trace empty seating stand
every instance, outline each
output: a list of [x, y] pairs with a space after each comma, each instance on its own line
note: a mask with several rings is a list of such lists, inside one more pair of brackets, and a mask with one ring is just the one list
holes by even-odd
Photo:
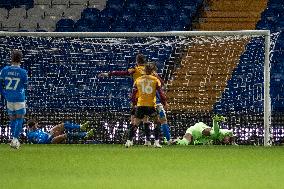
[[1, 0], [0, 3], [0, 8], [4, 8], [8, 10], [10, 10], [14, 8], [25, 7], [27, 9], [32, 8], [34, 3], [34, 0]]
[[56, 30], [54, 31], [59, 32], [74, 32], [74, 24], [75, 22], [71, 19], [63, 19], [59, 20], [56, 24]]
[[[61, 19], [71, 19], [75, 22], [81, 18], [81, 13], [84, 9], [88, 7], [97, 8], [103, 9], [105, 5], [106, 1], [104, 0], [24, 0], [2, 0], [0, 3], [0, 30], [11, 31], [17, 31], [21, 30], [32, 31], [56, 31], [56, 23]], [[70, 29], [66, 28], [66, 31], [71, 31]]]
[[267, 4], [267, 0], [252, 0], [248, 1], [242, 0], [208, 0], [204, 7], [203, 11], [202, 11], [201, 15], [194, 24], [193, 28], [196, 30], [214, 30], [212, 31], [221, 30], [240, 30], [244, 29], [248, 30], [250, 29], [254, 29], [257, 22], [260, 18], [261, 12], [266, 8]]
[[[148, 0], [141, 1], [133, 0], [129, 0], [125, 1], [121, 0], [110, 0], [106, 2], [106, 7], [99, 14], [97, 11], [93, 12], [89, 9], [83, 11], [82, 14], [81, 19], [85, 19], [86, 15], [88, 16], [87, 20], [95, 19], [87, 30], [90, 31], [163, 31], [182, 30], [186, 30], [191, 28], [191, 24], [192, 18], [196, 15], [197, 11], [202, 5], [203, 1], [199, 0], [195, 0], [190, 2], [183, 0], [167, 0], [162, 2], [157, 0], [152, 1]], [[99, 24], [96, 24], [96, 20], [100, 20], [102, 18], [107, 19], [103, 23], [107, 28], [99, 27], [98, 28]], [[80, 20], [79, 23], [86, 23]], [[95, 27], [92, 25], [96, 25]]]
[[[263, 49], [258, 48], [264, 45], [263, 40], [264, 39], [256, 38], [250, 41], [247, 46], [245, 52], [241, 56], [238, 64], [236, 68], [234, 69], [231, 77], [228, 81], [227, 86], [223, 94], [221, 99], [215, 105], [216, 111], [223, 109], [223, 111], [235, 111], [241, 113], [250, 110], [249, 107], [253, 107], [252, 111], [259, 112], [263, 112], [263, 100], [261, 96], [263, 95], [262, 87], [263, 79], [263, 61], [264, 53]], [[234, 108], [230, 107], [230, 104], [234, 104]], [[257, 58], [263, 57], [262, 58], [262, 61]], [[262, 54], [262, 56], [257, 55]]]
[[267, 8], [263, 11], [261, 15], [261, 19], [257, 24], [257, 29], [268, 29], [272, 31], [273, 32], [279, 31], [283, 31], [284, 27], [283, 28], [284, 24], [283, 18], [284, 16], [284, 3], [283, 1], [275, 0], [269, 0], [268, 3]]
[[271, 89], [272, 109], [275, 112], [284, 112], [283, 94], [284, 80], [283, 74], [284, 75], [283, 71], [284, 55], [284, 32], [283, 34], [284, 24], [283, 20], [284, 12], [284, 2], [280, 0], [269, 0], [267, 4], [267, 8], [262, 12], [261, 16], [261, 20], [257, 23], [256, 28], [261, 29], [270, 30], [271, 33], [280, 32], [279, 35], [275, 35], [276, 39], [272, 38], [274, 41], [277, 39], [274, 50], [271, 53], [271, 60], [270, 58], [271, 66]]
[[[8, 10], [11, 10], [16, 7], [25, 6], [26, 11], [25, 19], [21, 19], [17, 25], [9, 26], [6, 27], [5, 23], [9, 23], [9, 18], [3, 25], [2, 29], [9, 30], [24, 29], [32, 31], [40, 29], [44, 29], [50, 31], [54, 31], [61, 22], [57, 23], [61, 19], [71, 19], [75, 22], [80, 22], [76, 26], [80, 26], [81, 23], [86, 23], [86, 21], [79, 21], [79, 19], [86, 19], [90, 25], [89, 29], [86, 27], [78, 27], [78, 31], [82, 31], [82, 28], [84, 28], [88, 31], [161, 31], [184, 30], [190, 29], [192, 20], [197, 13], [203, 2], [202, 0], [187, 1], [185, 0], [167, 0], [162, 2], [158, 0], [151, 1], [147, 0], [142, 1], [130, 0], [125, 1], [121, 0], [111, 0], [107, 1], [91, 0], [45, 0], [25, 1], [26, 2], [20, 1], [8, 0], [3, 2], [0, 6]], [[92, 12], [92, 9], [100, 10], [98, 12]], [[100, 18], [106, 18], [102, 22]], [[122, 24], [121, 20], [126, 20]], [[125, 25], [130, 25], [127, 27], [123, 26]], [[75, 26], [74, 30], [77, 31]], [[68, 28], [66, 31], [70, 31]]]
[[[202, 44], [195, 44], [190, 48], [187, 51], [181, 62], [181, 66], [175, 71], [173, 80], [169, 84], [167, 94], [169, 99], [170, 109], [173, 111], [180, 111], [180, 110], [193, 112], [200, 111], [212, 111], [216, 102], [221, 96], [227, 84], [227, 80], [231, 78], [232, 73], [237, 64], [241, 54], [244, 50], [246, 41], [236, 41], [236, 43], [228, 42], [222, 42], [222, 44], [209, 42]], [[226, 60], [226, 63], [222, 57], [227, 54], [230, 54], [230, 60]]]

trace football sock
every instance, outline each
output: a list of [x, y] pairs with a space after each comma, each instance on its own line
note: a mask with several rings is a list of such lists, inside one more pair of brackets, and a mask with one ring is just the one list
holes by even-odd
[[15, 119], [13, 120], [11, 120], [10, 123], [11, 132], [10, 132], [12, 137], [15, 138], [17, 138], [15, 136], [15, 132], [17, 124], [17, 120]]
[[86, 131], [87, 127], [89, 127], [89, 123], [91, 122], [88, 121], [80, 125], [81, 127], [79, 128], [83, 131]]
[[169, 126], [167, 123], [165, 123], [161, 125], [164, 137], [166, 137], [167, 141], [169, 141], [171, 137], [170, 135], [170, 131]]
[[94, 136], [95, 134], [95, 129], [91, 129], [91, 130], [87, 132], [85, 137], [84, 138], [88, 139]]
[[69, 132], [71, 133], [67, 133], [67, 136], [68, 140], [75, 139], [79, 139], [84, 138], [87, 134], [87, 132]]
[[19, 138], [19, 136], [22, 131], [23, 126], [24, 118], [17, 118], [16, 121], [14, 133], [14, 136], [12, 137]]
[[150, 141], [150, 123], [148, 122], [146, 123], [144, 123], [144, 129], [147, 142], [148, 141]]
[[154, 129], [154, 134], [155, 140], [159, 140], [160, 134], [160, 128], [156, 126]]
[[81, 126], [77, 124], [69, 122], [64, 122], [64, 129], [69, 130], [80, 129]]
[[132, 141], [137, 129], [137, 127], [132, 124], [130, 124], [129, 135], [128, 136], [128, 140]]

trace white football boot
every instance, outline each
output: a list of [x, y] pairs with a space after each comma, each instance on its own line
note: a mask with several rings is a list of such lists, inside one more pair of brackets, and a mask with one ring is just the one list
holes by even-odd
[[125, 144], [125, 147], [128, 148], [132, 146], [133, 146], [133, 141], [127, 140]]
[[162, 148], [162, 147], [159, 142], [159, 140], [155, 140], [154, 145], [155, 148]]
[[151, 146], [151, 142], [146, 140], [144, 144], [144, 146], [149, 146], [147, 147]]
[[10, 144], [10, 147], [15, 149], [19, 149], [20, 147], [20, 143], [18, 139], [17, 138], [13, 138], [13, 139]]

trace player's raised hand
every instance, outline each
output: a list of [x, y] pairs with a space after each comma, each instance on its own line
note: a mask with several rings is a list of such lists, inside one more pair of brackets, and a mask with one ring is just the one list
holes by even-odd
[[109, 73], [102, 73], [98, 74], [98, 77], [108, 77], [109, 75]]
[[226, 121], [226, 117], [220, 115], [216, 115], [212, 118], [216, 121], [225, 122]]

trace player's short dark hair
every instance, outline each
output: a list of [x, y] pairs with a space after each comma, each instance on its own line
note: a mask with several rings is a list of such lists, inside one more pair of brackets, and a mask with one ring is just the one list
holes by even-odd
[[138, 54], [137, 54], [136, 58], [136, 62], [138, 65], [142, 65], [146, 64], [146, 60], [144, 55], [140, 53]]
[[16, 63], [20, 63], [22, 59], [22, 55], [21, 51], [17, 50], [12, 50], [11, 57], [11, 61]]
[[28, 127], [32, 127], [36, 125], [37, 121], [35, 119], [31, 119], [27, 121], [27, 125]]
[[153, 73], [153, 72], [157, 70], [156, 64], [154, 62], [150, 62], [145, 65], [145, 71], [147, 75], [148, 73], [148, 75]]

